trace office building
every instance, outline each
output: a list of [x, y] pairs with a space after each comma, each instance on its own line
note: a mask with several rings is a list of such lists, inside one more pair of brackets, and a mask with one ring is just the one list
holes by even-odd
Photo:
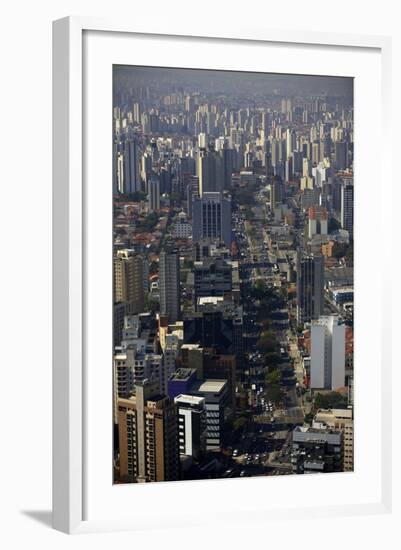
[[164, 250], [160, 253], [159, 262], [159, 278], [160, 300], [160, 313], [167, 316], [169, 324], [174, 323], [181, 317], [180, 304], [180, 277], [179, 254], [178, 250], [174, 249], [170, 250]]
[[304, 255], [298, 252], [297, 259], [297, 321], [300, 325], [313, 319], [317, 319], [323, 314], [324, 308], [324, 258], [320, 255]]
[[204, 193], [213, 192], [221, 192], [224, 188], [224, 172], [223, 159], [218, 152], [212, 150], [200, 149], [198, 157], [198, 174], [199, 182], [199, 194], [201, 198]]
[[311, 376], [310, 385], [313, 389], [317, 388], [333, 390], [345, 386], [345, 324], [339, 324], [337, 316], [324, 316], [312, 322], [311, 329]]
[[231, 297], [232, 285], [232, 268], [230, 263], [221, 258], [206, 258], [201, 261], [194, 262], [193, 274], [194, 278], [194, 303], [196, 309], [198, 300], [200, 297], [210, 297], [214, 296], [221, 297]]
[[242, 318], [238, 317], [235, 313], [231, 314], [230, 313], [224, 314], [223, 311], [216, 310], [214, 311], [204, 311], [192, 314], [184, 319], [184, 344], [198, 344], [203, 348], [214, 348], [218, 354], [240, 354], [243, 349], [243, 327]]
[[177, 416], [175, 404], [167, 397], [160, 395], [157, 386], [152, 385], [149, 381], [145, 380], [135, 386], [135, 395], [128, 398], [118, 398], [117, 403], [117, 409], [119, 441], [119, 480], [126, 482], [174, 481], [178, 479]]
[[235, 412], [236, 404], [236, 366], [237, 368], [236, 357], [234, 354], [218, 354], [212, 349], [205, 349], [203, 357], [203, 375], [205, 379], [213, 380], [226, 379], [227, 381], [227, 405], [230, 406], [231, 410]]
[[206, 449], [206, 432], [207, 424], [205, 398], [191, 395], [181, 394], [173, 399], [177, 408], [178, 426], [178, 438], [179, 454], [182, 456], [189, 456], [195, 459], [199, 459]]
[[227, 247], [231, 246], [232, 239], [231, 222], [231, 199], [223, 196], [221, 193], [211, 192], [206, 192], [200, 197], [194, 197], [192, 206], [193, 222], [193, 242], [203, 241], [202, 240], [216, 243], [223, 242]]

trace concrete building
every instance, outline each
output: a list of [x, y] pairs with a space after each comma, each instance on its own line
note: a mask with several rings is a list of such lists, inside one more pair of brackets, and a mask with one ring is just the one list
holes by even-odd
[[335, 389], [345, 386], [345, 324], [339, 324], [337, 316], [324, 316], [312, 322], [311, 331], [311, 375], [310, 386], [314, 389]]
[[204, 398], [191, 395], [179, 394], [174, 400], [177, 408], [178, 422], [178, 438], [179, 454], [183, 456], [190, 456], [198, 460], [206, 449], [206, 407]]
[[350, 409], [319, 409], [314, 417], [312, 426], [313, 428], [322, 429], [339, 430], [343, 432], [344, 452], [344, 471], [353, 471], [354, 465], [354, 430], [353, 411]]
[[152, 385], [149, 381], [145, 380], [135, 386], [135, 395], [128, 398], [118, 398], [117, 403], [118, 431], [119, 435], [119, 480], [126, 482], [174, 481], [178, 479], [177, 416], [175, 404], [167, 397], [159, 394], [157, 386]]

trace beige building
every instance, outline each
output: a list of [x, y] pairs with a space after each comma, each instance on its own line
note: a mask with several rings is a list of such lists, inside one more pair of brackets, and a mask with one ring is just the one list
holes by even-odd
[[127, 303], [129, 306], [129, 313], [135, 314], [143, 312], [144, 308], [144, 272], [143, 257], [128, 249], [118, 250], [114, 259], [114, 303]]
[[145, 381], [135, 386], [135, 395], [127, 399], [121, 398], [117, 400], [118, 413], [119, 453], [119, 480], [127, 482], [173, 481], [178, 479], [177, 417], [175, 404], [167, 397], [160, 395], [158, 386]]
[[312, 426], [314, 428], [322, 428], [327, 427], [333, 430], [340, 430], [343, 432], [344, 452], [344, 471], [353, 471], [354, 459], [353, 461], [354, 449], [354, 437], [353, 414], [352, 409], [319, 409], [314, 418]]

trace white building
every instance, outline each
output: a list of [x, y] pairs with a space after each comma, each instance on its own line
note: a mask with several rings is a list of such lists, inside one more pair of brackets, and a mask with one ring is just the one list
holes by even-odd
[[200, 455], [205, 450], [206, 438], [206, 416], [205, 399], [202, 397], [181, 394], [174, 399], [177, 408], [178, 418], [178, 431], [179, 453], [182, 456], [191, 456], [198, 459]]
[[345, 386], [345, 325], [339, 325], [337, 316], [324, 316], [312, 322], [311, 331], [311, 380], [310, 385], [312, 389], [334, 389]]

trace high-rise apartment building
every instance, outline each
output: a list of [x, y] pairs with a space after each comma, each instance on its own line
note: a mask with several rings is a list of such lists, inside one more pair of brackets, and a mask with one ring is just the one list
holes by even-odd
[[297, 263], [297, 322], [300, 324], [311, 321], [311, 319], [317, 319], [323, 314], [324, 308], [324, 258], [320, 255], [304, 255], [298, 252]]
[[231, 222], [231, 198], [223, 197], [221, 193], [213, 192], [206, 192], [200, 197], [194, 197], [193, 204], [193, 242], [197, 242], [202, 240], [212, 242], [223, 242], [227, 247], [231, 246], [232, 239]]
[[171, 250], [164, 250], [160, 253], [159, 262], [159, 278], [160, 300], [160, 313], [167, 316], [169, 324], [174, 323], [181, 317], [180, 304], [180, 276], [179, 253], [177, 249], [173, 249]]
[[345, 324], [339, 324], [337, 316], [324, 316], [312, 322], [311, 331], [311, 377], [310, 384], [311, 388], [334, 389], [345, 386]]
[[178, 479], [177, 415], [174, 403], [167, 397], [160, 394], [158, 388], [146, 380], [135, 386], [135, 394], [129, 398], [118, 398], [117, 403], [118, 431], [119, 435], [119, 477], [121, 481], [130, 482], [172, 481]]
[[129, 312], [134, 314], [142, 312], [144, 308], [144, 291], [143, 274], [144, 272], [143, 257], [130, 249], [123, 249], [116, 252], [114, 259], [114, 302], [127, 303]]

